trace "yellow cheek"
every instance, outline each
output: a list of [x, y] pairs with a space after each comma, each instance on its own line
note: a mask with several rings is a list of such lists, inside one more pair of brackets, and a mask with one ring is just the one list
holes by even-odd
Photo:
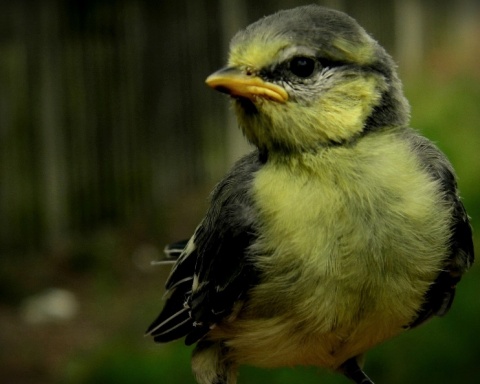
[[371, 77], [357, 78], [337, 84], [334, 88], [326, 92], [323, 96], [319, 98], [318, 103], [315, 107], [315, 112], [318, 117], [318, 129], [321, 130], [328, 139], [337, 141], [347, 139], [362, 131], [366, 120], [380, 100], [381, 94], [379, 87], [378, 78]]
[[383, 85], [378, 78], [371, 76], [357, 78], [337, 83], [319, 97], [316, 103], [306, 105], [293, 101], [282, 104], [265, 101], [257, 104], [260, 113], [253, 116], [246, 115], [241, 107], [237, 109], [238, 120], [248, 139], [255, 145], [268, 148], [274, 143], [280, 143], [285, 147], [303, 150], [316, 147], [320, 144], [332, 141], [340, 142], [352, 138], [364, 129], [365, 122], [375, 106], [379, 104]]

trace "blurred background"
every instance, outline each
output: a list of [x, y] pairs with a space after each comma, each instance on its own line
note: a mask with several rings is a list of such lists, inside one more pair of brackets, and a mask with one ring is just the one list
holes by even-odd
[[[315, 1], [197, 0], [156, 1], [114, 0], [24, 1], [0, 2], [0, 379], [6, 383], [194, 383], [190, 370], [190, 351], [181, 341], [170, 345], [156, 345], [142, 334], [159, 311], [168, 267], [152, 267], [150, 262], [162, 257], [163, 244], [189, 237], [206, 209], [209, 191], [235, 160], [249, 149], [236, 127], [225, 97], [205, 87], [204, 78], [225, 63], [229, 41], [237, 30], [271, 12]], [[475, 226], [480, 218], [480, 3], [476, 0], [363, 0], [332, 0], [316, 2], [345, 11], [358, 20], [396, 59], [412, 109], [412, 125], [434, 141], [448, 154], [457, 171], [464, 201]], [[368, 356], [366, 370], [378, 383], [471, 383], [480, 379], [479, 269], [475, 268], [463, 279], [450, 314], [374, 349]], [[345, 378], [310, 368], [267, 370], [241, 368], [239, 383], [347, 383]]]

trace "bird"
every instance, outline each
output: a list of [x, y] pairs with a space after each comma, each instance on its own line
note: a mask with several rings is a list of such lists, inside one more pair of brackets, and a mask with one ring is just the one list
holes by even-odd
[[206, 84], [230, 98], [239, 126], [254, 150], [237, 161], [212, 192], [207, 212], [190, 238], [167, 246], [165, 263], [174, 264], [165, 285], [165, 304], [147, 331], [158, 344], [184, 338], [185, 345], [195, 345], [192, 354], [192, 373], [199, 384], [236, 384], [239, 366], [246, 364], [267, 368], [308, 365], [336, 372], [358, 384], [374, 383], [363, 370], [364, 354], [373, 347], [422, 324], [434, 317], [446, 314], [453, 302], [457, 284], [475, 260], [470, 220], [460, 198], [455, 171], [439, 148], [409, 125], [410, 111], [394, 61], [384, 48], [351, 17], [342, 12], [315, 4], [276, 12], [249, 25], [232, 38], [227, 65], [206, 78]]

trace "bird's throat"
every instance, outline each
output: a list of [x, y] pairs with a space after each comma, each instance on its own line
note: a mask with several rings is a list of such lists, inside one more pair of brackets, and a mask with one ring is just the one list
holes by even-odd
[[259, 110], [258, 109], [253, 101], [247, 98], [242, 97], [238, 97], [236, 98], [235, 99], [236, 103], [238, 104], [243, 111], [245, 115], [249, 116], [258, 114]]

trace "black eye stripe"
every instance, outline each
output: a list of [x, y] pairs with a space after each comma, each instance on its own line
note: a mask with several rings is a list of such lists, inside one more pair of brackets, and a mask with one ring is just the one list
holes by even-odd
[[259, 74], [264, 80], [272, 81], [289, 78], [292, 74], [296, 77], [301, 78], [306, 78], [310, 77], [313, 73], [312, 73], [307, 76], [299, 76], [291, 71], [292, 67], [292, 61], [297, 60], [311, 60], [315, 61], [315, 68], [313, 72], [321, 70], [323, 68], [333, 68], [345, 66], [351, 66], [352, 64], [347, 62], [337, 61], [324, 58], [316, 57], [296, 56], [282, 62], [274, 67], [266, 68], [260, 71]]

